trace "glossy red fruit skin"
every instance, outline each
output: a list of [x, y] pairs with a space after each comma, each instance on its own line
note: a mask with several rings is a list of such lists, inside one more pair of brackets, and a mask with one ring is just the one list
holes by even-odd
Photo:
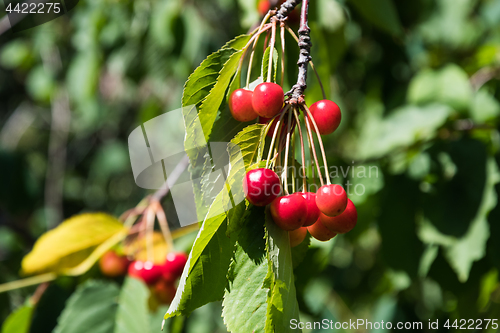
[[162, 265], [163, 273], [163, 279], [170, 281], [174, 281], [181, 276], [185, 265], [186, 265], [188, 257], [183, 253], [176, 253], [172, 252], [167, 255], [165, 263]]
[[255, 206], [266, 206], [281, 194], [281, 188], [280, 179], [274, 171], [266, 168], [259, 168], [247, 172], [243, 183], [243, 187], [247, 200]]
[[158, 281], [162, 277], [163, 270], [161, 265], [156, 265], [150, 262], [134, 261], [129, 265], [128, 270], [128, 275], [139, 279], [144, 281], [146, 284], [151, 285]]
[[101, 271], [105, 276], [112, 277], [117, 277], [125, 275], [127, 272], [128, 267], [130, 263], [126, 256], [122, 256], [118, 255], [115, 251], [108, 251], [100, 258], [99, 262], [99, 266]]
[[233, 91], [229, 99], [229, 107], [233, 118], [241, 122], [246, 122], [251, 121], [256, 119], [258, 115], [255, 112], [252, 105], [252, 100], [253, 92], [249, 90], [243, 89], [238, 89]]
[[301, 227], [297, 229], [292, 231], [289, 231], [290, 245], [292, 247], [293, 247], [297, 246], [303, 242], [307, 235], [307, 227]]
[[267, 14], [267, 13], [270, 9], [270, 4], [269, 0], [262, 0], [258, 2], [258, 6], [257, 8], [259, 13], [263, 16]]
[[304, 223], [303, 226], [306, 227], [313, 225], [318, 219], [320, 214], [320, 211], [316, 203], [316, 194], [311, 192], [306, 192], [304, 193], [297, 193], [295, 194], [300, 195], [306, 200], [307, 210], [306, 218]]
[[162, 304], [170, 304], [174, 298], [176, 293], [176, 288], [173, 282], [167, 280], [161, 279], [155, 283], [153, 290], [157, 300]]
[[333, 232], [340, 234], [346, 233], [352, 230], [356, 226], [357, 222], [357, 211], [355, 206], [349, 198], [348, 203], [346, 208], [343, 213], [335, 217], [331, 217], [321, 214], [319, 219], [323, 225]]
[[331, 231], [323, 225], [319, 219], [311, 226], [307, 227], [308, 230], [311, 235], [311, 236], [320, 241], [324, 242], [329, 240], [335, 237], [337, 234]]
[[339, 215], [344, 211], [347, 205], [347, 195], [345, 191], [341, 185], [335, 184], [331, 184], [329, 185], [324, 185], [320, 187], [316, 194], [316, 204], [319, 209], [323, 214], [331, 217]]
[[[325, 135], [333, 133], [338, 127], [341, 121], [341, 111], [339, 107], [335, 102], [328, 100], [320, 100], [313, 104], [309, 108], [318, 128], [321, 135]], [[316, 132], [315, 126], [311, 123], [310, 125], [312, 130]]]
[[278, 84], [270, 82], [265, 82], [258, 85], [255, 88], [253, 92], [252, 103], [254, 111], [260, 116], [268, 118], [271, 118], [278, 114], [281, 110], [284, 102], [284, 96], [283, 89]]
[[274, 221], [282, 230], [289, 231], [295, 230], [303, 226], [307, 213], [307, 204], [304, 198], [299, 195], [293, 194], [276, 198], [270, 205], [270, 210]]

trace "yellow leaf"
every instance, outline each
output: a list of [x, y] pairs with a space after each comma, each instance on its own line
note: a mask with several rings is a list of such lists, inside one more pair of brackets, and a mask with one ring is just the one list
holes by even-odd
[[22, 269], [23, 273], [28, 274], [51, 272], [61, 273], [65, 270], [75, 267], [87, 259], [97, 246], [119, 233], [123, 233], [126, 229], [119, 220], [109, 215], [102, 213], [87, 213], [75, 216], [63, 222], [57, 227], [41, 236], [35, 244], [31, 252], [25, 256], [22, 262]]

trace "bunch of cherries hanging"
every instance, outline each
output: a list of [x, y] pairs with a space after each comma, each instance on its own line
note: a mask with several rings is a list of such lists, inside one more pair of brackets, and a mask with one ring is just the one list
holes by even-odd
[[[246, 122], [258, 119], [259, 123], [266, 124], [267, 135], [271, 138], [265, 167], [247, 171], [243, 184], [247, 200], [255, 206], [269, 206], [271, 216], [278, 227], [289, 232], [291, 247], [301, 244], [309, 232], [316, 240], [327, 241], [339, 234], [346, 233], [354, 228], [357, 222], [357, 210], [341, 185], [331, 183], [321, 135], [328, 135], [335, 131], [341, 122], [341, 111], [337, 104], [327, 99], [320, 81], [324, 99], [316, 102], [308, 108], [304, 100], [305, 78], [304, 63], [307, 70], [308, 63], [314, 68], [309, 56], [299, 59], [299, 81], [286, 95], [283, 90], [285, 41], [283, 32], [286, 28], [299, 43], [299, 47], [304, 45], [283, 20], [271, 16], [271, 23], [265, 24], [270, 15], [277, 12], [270, 11], [263, 21], [252, 41], [254, 45], [249, 61], [246, 87], [238, 89], [232, 92], [229, 99], [229, 107], [232, 115], [237, 121]], [[266, 30], [271, 36], [269, 46], [272, 51], [275, 43], [276, 25], [281, 22], [281, 85], [272, 82], [273, 58], [269, 56], [269, 61], [266, 81], [257, 85], [253, 91], [249, 89], [249, 82], [255, 48], [259, 35]], [[294, 178], [291, 182], [291, 190], [289, 184], [289, 159], [295, 167], [295, 146], [297, 135], [300, 143], [302, 162], [302, 188], [297, 190]], [[308, 164], [315, 167], [318, 173], [318, 178], [321, 185], [316, 193], [308, 192], [306, 170]], [[320, 169], [314, 134], [316, 134], [322, 157], [325, 170], [325, 183]], [[308, 35], [307, 23], [301, 22], [298, 36]], [[305, 156], [305, 140], [310, 150], [311, 162], [307, 163]], [[302, 131], [301, 120], [303, 122], [306, 133]]]

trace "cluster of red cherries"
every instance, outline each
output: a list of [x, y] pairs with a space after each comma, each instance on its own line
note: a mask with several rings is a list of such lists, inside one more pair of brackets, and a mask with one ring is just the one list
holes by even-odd
[[292, 194], [281, 196], [281, 184], [278, 175], [272, 170], [265, 168], [258, 168], [247, 172], [244, 183], [246, 197], [249, 202], [256, 206], [263, 206], [270, 205], [270, 212], [275, 223], [282, 229], [290, 232], [290, 242], [292, 247], [301, 244], [308, 232], [315, 238], [321, 241], [327, 241], [339, 234], [347, 233], [354, 228], [357, 222], [357, 211], [351, 200], [347, 198], [347, 194], [341, 185], [331, 184], [321, 186], [317, 193], [307, 192], [297, 192]]
[[[290, 232], [290, 238], [291, 246], [296, 246], [304, 240], [308, 231], [315, 238], [321, 241], [327, 241], [339, 234], [345, 233], [353, 229], [357, 222], [357, 210], [341, 185], [333, 184], [326, 184], [320, 187], [317, 193], [307, 192], [298, 192], [287, 195], [282, 195], [282, 188], [279, 176], [269, 168], [258, 168], [247, 172], [244, 182], [244, 188], [247, 200], [255, 206], [265, 206], [270, 205], [270, 212], [275, 223], [282, 229]], [[265, 82], [256, 86], [255, 90], [237, 89], [230, 95], [229, 106], [231, 113], [236, 120], [244, 122], [255, 120], [258, 116], [260, 123], [270, 123], [268, 135], [274, 131], [279, 114], [283, 110], [284, 94], [280, 85], [270, 82]], [[341, 112], [337, 104], [329, 100], [320, 100], [309, 107], [315, 126], [310, 126], [314, 132], [318, 131], [322, 135], [326, 135], [335, 131], [341, 122]]]
[[161, 264], [155, 264], [149, 261], [138, 261], [140, 260], [131, 261], [125, 256], [120, 255], [114, 251], [108, 251], [100, 258], [99, 264], [101, 271], [105, 276], [112, 277], [118, 277], [123, 276], [128, 273], [128, 275], [143, 281], [149, 286], [159, 302], [165, 304], [170, 304], [174, 297], [176, 292], [176, 285], [181, 275], [187, 260], [187, 256], [183, 253], [179, 253], [171, 252], [167, 254], [165, 261]]

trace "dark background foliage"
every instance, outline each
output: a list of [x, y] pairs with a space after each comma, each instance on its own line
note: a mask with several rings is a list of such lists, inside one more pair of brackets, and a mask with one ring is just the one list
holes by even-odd
[[[310, 13], [314, 61], [330, 97], [342, 107], [343, 120], [338, 132], [325, 138], [329, 164], [337, 169], [333, 182], [352, 185], [350, 196], [359, 209], [358, 225], [352, 232], [327, 243], [313, 242], [304, 262], [295, 269], [302, 321], [328, 319], [343, 321], [358, 318], [375, 320], [414, 321], [495, 318], [500, 317], [499, 258], [500, 214], [497, 198], [500, 188], [499, 82], [500, 64], [500, 0], [317, 0], [311, 2]], [[147, 193], [135, 185], [128, 156], [127, 137], [140, 123], [180, 106], [183, 83], [203, 59], [238, 34], [244, 33], [259, 20], [255, 2], [242, 0], [192, 1], [170, 0], [81, 0], [70, 13], [43, 25], [17, 33], [5, 32], [0, 38], [0, 283], [19, 279], [20, 261], [41, 234], [74, 214], [86, 211], [105, 211], [117, 216], [138, 203]], [[82, 279], [60, 279], [43, 295], [33, 319], [32, 332], [51, 332], [66, 301]], [[176, 326], [187, 332], [225, 332], [220, 315], [220, 304], [210, 304]], [[25, 301], [35, 288], [31, 287], [0, 294], [0, 322]], [[290, 87], [296, 75], [297, 46], [288, 38], [286, 87]], [[306, 99], [310, 103], [321, 98], [319, 86], [310, 72]], [[373, 171], [370, 177], [357, 174], [362, 167]]]

